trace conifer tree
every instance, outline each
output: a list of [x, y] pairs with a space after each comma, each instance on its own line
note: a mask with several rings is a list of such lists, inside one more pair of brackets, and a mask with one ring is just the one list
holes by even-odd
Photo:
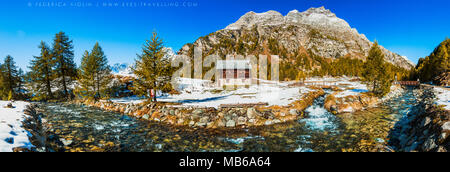
[[47, 46], [45, 42], [41, 41], [39, 47], [41, 50], [40, 56], [34, 56], [34, 58], [31, 62], [29, 68], [31, 70], [29, 73], [29, 81], [34, 95], [33, 100], [46, 100], [53, 99], [52, 86], [52, 81], [54, 80], [55, 76], [53, 72], [54, 71], [55, 61], [54, 57], [52, 55], [51, 49]]
[[137, 95], [144, 96], [148, 98], [152, 101], [156, 102], [156, 97], [157, 96], [153, 96], [153, 101], [150, 96], [152, 89], [155, 94], [160, 90], [165, 89], [167, 90], [167, 87], [170, 87], [170, 77], [172, 69], [170, 65], [169, 59], [164, 58], [163, 41], [158, 37], [156, 32], [153, 32], [153, 35], [151, 39], [146, 41], [142, 49], [142, 54], [138, 55], [138, 59], [136, 61], [136, 68], [132, 70], [137, 77], [133, 83], [133, 90]]
[[1, 67], [2, 78], [3, 78], [2, 84], [3, 90], [1, 95], [4, 100], [9, 99], [9, 94], [11, 94], [11, 98], [15, 98], [17, 91], [20, 91], [16, 88], [18, 88], [21, 78], [21, 77], [13, 59], [9, 54], [5, 59], [4, 62]]
[[84, 53], [79, 71], [79, 80], [78, 78], [79, 86], [77, 89], [77, 94], [84, 98], [97, 100], [104, 97], [107, 97], [107, 91], [109, 88], [108, 86], [112, 79], [110, 66], [108, 65], [108, 61], [101, 47], [96, 43], [94, 47], [90, 53], [87, 51]]
[[432, 81], [436, 81], [435, 78], [443, 73], [445, 73], [449, 72], [450, 66], [449, 59], [450, 39], [447, 38], [437, 47], [435, 49], [430, 55], [424, 58], [420, 58], [416, 68], [420, 81], [427, 82]]
[[63, 92], [65, 98], [69, 98], [69, 87], [76, 78], [77, 74], [76, 65], [73, 60], [74, 56], [73, 47], [73, 41], [68, 38], [64, 32], [60, 32], [55, 35], [53, 46], [53, 56], [55, 59], [57, 78], [60, 80], [58, 86]]
[[363, 79], [366, 83], [371, 92], [375, 95], [381, 97], [387, 94], [390, 90], [391, 85], [393, 76], [392, 77], [390, 65], [389, 67], [384, 60], [384, 55], [379, 47], [376, 41], [369, 51], [369, 54], [365, 63], [365, 70], [363, 73]]

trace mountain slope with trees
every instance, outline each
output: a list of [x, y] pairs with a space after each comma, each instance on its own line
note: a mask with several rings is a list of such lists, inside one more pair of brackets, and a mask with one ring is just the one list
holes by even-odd
[[430, 55], [424, 58], [420, 58], [418, 63], [416, 67], [416, 73], [421, 82], [433, 82], [436, 84], [449, 86], [450, 65], [449, 61], [450, 45], [450, 39], [446, 38]]
[[[299, 12], [295, 9], [285, 16], [275, 11], [270, 11], [263, 13], [258, 13], [250, 12], [241, 17], [236, 23], [231, 24], [224, 29], [218, 31], [197, 39], [194, 43], [185, 45], [179, 50], [178, 54], [193, 57], [194, 53], [194, 47], [201, 48], [203, 57], [214, 54], [218, 55], [222, 58], [229, 54], [234, 55], [253, 55], [257, 56], [261, 54], [266, 55], [279, 55], [281, 60], [280, 69], [280, 78], [286, 80], [292, 80], [304, 76], [344, 75], [359, 76], [358, 70], [361, 69], [361, 62], [365, 60], [373, 43], [368, 40], [363, 34], [359, 34], [356, 29], [350, 27], [347, 22], [339, 18], [333, 13], [323, 7], [319, 8], [312, 8], [304, 12]], [[405, 57], [399, 55], [391, 52], [381, 46], [379, 47], [385, 56], [385, 60], [394, 66], [397, 72], [402, 74], [398, 77], [409, 77], [409, 70], [414, 69], [414, 64]], [[346, 69], [356, 69], [354, 70], [344, 70]]]

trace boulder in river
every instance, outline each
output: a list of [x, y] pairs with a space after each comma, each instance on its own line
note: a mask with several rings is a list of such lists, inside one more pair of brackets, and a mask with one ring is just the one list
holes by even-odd
[[226, 127], [235, 127], [236, 125], [235, 121], [233, 120], [228, 120], [226, 124]]
[[442, 131], [450, 131], [450, 121], [446, 122], [442, 125]]

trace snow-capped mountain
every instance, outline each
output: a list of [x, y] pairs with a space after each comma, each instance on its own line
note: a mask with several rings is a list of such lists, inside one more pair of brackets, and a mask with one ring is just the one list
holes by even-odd
[[130, 65], [127, 63], [117, 63], [111, 66], [112, 73], [115, 75], [126, 76], [134, 76], [133, 72], [132, 71], [132, 66], [134, 65]]
[[[204, 54], [217, 54], [221, 55], [232, 54], [238, 54], [242, 55], [253, 54], [259, 54], [265, 52], [278, 53], [271, 50], [286, 50], [288, 59], [295, 60], [295, 57], [290, 58], [290, 53], [299, 51], [310, 52], [315, 55], [325, 58], [337, 58], [347, 56], [354, 58], [365, 59], [373, 42], [369, 41], [364, 34], [360, 34], [356, 29], [351, 27], [346, 21], [338, 17], [328, 9], [321, 7], [319, 8], [311, 8], [303, 12], [292, 10], [285, 16], [276, 11], [269, 11], [262, 13], [249, 12], [239, 18], [236, 22], [229, 25], [224, 29], [220, 30], [198, 39], [192, 44], [187, 44], [177, 53], [181, 55], [189, 55], [190, 50], [193, 46], [202, 48]], [[408, 69], [415, 65], [409, 60], [380, 46], [385, 55], [385, 59], [392, 64]]]
[[163, 50], [165, 53], [165, 54], [164, 58], [168, 58], [169, 60], [173, 60], [176, 56], [176, 54], [174, 50], [170, 47], [164, 47]]
[[[134, 64], [122, 63], [117, 63], [111, 66], [112, 73], [115, 75], [126, 76], [134, 76], [132, 69], [134, 66]], [[176, 56], [176, 54], [171, 47], [164, 47], [162, 51], [166, 52], [164, 58], [166, 58], [170, 60], [174, 59]]]

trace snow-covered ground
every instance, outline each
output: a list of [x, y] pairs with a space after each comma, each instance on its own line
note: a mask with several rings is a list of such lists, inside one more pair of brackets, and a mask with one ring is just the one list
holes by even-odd
[[[267, 103], [271, 106], [274, 105], [285, 106], [297, 100], [301, 99], [301, 97], [312, 91], [308, 86], [290, 87], [288, 85], [294, 82], [285, 82], [261, 81], [259, 85], [252, 85], [248, 88], [243, 87], [232, 90], [222, 90], [214, 86], [213, 82], [197, 79], [179, 78], [176, 88], [182, 94], [174, 95], [162, 95], [158, 96], [158, 101], [180, 103], [184, 106], [211, 107], [217, 108], [222, 104], [237, 104], [260, 103]], [[354, 78], [341, 77], [343, 78], [309, 78], [304, 81], [309, 82], [322, 82], [320, 81], [331, 82], [343, 90], [335, 95], [337, 97], [345, 97], [351, 95], [357, 95], [368, 91], [366, 85], [356, 81], [349, 81]], [[120, 103], [140, 103], [143, 101], [138, 97], [125, 97], [127, 98], [112, 99], [113, 102]]]
[[20, 101], [13, 103], [14, 108], [10, 109], [4, 107], [9, 103], [6, 101], [0, 101], [0, 152], [12, 152], [14, 147], [29, 147], [27, 148], [33, 147], [28, 138], [28, 134], [29, 134], [26, 130], [22, 128], [22, 123], [20, 122], [25, 119], [23, 111], [29, 103]]
[[335, 97], [341, 98], [342, 97], [352, 96], [356, 96], [362, 93], [368, 92], [367, 86], [364, 84], [360, 82], [356, 81], [352, 82], [348, 81], [338, 81], [337, 83], [339, 87], [345, 89], [345, 90], [336, 94]]
[[350, 77], [341, 77], [337, 78], [331, 77], [312, 77], [314, 78], [309, 78], [304, 81], [309, 82], [322, 82], [322, 81], [326, 82], [330, 82], [336, 86], [343, 90], [335, 94], [335, 97], [341, 98], [342, 97], [352, 96], [356, 96], [362, 93], [368, 92], [367, 86], [361, 82], [359, 81], [351, 81], [352, 79], [356, 79], [358, 78]]
[[143, 98], [136, 96], [133, 96], [129, 97], [117, 98], [111, 99], [112, 102], [117, 103], [125, 103], [138, 104], [143, 102]]
[[436, 96], [436, 104], [441, 105], [443, 105], [446, 110], [450, 110], [450, 90], [447, 88], [438, 87], [434, 87], [434, 89]]
[[[285, 82], [282, 83], [270, 81], [265, 81], [264, 84], [254, 85], [247, 88], [243, 87], [230, 90], [219, 90], [208, 81], [193, 79], [182, 78], [177, 88], [181, 94], [175, 95], [167, 95], [158, 96], [158, 101], [180, 103], [184, 106], [209, 107], [218, 107], [222, 104], [237, 104], [260, 103], [267, 103], [271, 106], [274, 105], [285, 106], [297, 100], [306, 94], [313, 90], [306, 87], [288, 87], [289, 83]], [[120, 103], [139, 103], [143, 101], [136, 97], [127, 97], [129, 98], [112, 99], [113, 102]]]
[[239, 88], [235, 90], [229, 91], [223, 91], [217, 92], [205, 90], [206, 91], [188, 91], [184, 90], [181, 94], [177, 95], [170, 95], [159, 97], [157, 101], [182, 103], [185, 107], [186, 106], [215, 107], [216, 108], [223, 104], [236, 104], [259, 103], [267, 103], [271, 106], [274, 105], [285, 106], [299, 99], [301, 95], [312, 91], [311, 89], [304, 87], [288, 87], [286, 83], [279, 83], [275, 84], [267, 84], [253, 85], [248, 88]]

